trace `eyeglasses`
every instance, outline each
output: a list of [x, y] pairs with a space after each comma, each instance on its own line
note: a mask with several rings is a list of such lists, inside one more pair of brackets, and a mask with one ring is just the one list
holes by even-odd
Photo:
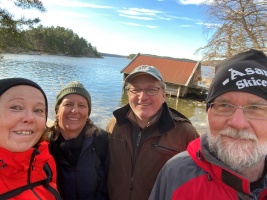
[[127, 89], [130, 93], [131, 94], [135, 96], [139, 96], [143, 90], [148, 96], [153, 96], [157, 95], [159, 91], [161, 88], [157, 87], [152, 87], [150, 88], [141, 89], [139, 88], [131, 88]]
[[237, 109], [242, 109], [244, 114], [247, 118], [254, 119], [267, 119], [267, 105], [256, 105], [240, 106], [236, 106], [231, 104], [223, 103], [212, 103], [208, 104], [208, 106], [211, 110], [212, 113], [223, 116], [227, 116], [228, 117], [232, 115], [236, 110]]

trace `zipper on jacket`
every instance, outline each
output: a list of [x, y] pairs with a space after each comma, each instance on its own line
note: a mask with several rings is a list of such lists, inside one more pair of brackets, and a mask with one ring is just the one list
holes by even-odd
[[[141, 131], [138, 133], [136, 145], [135, 147], [133, 160], [132, 171], [132, 175], [130, 183], [130, 190], [129, 192], [131, 193], [132, 192], [134, 187], [133, 182], [133, 176], [136, 163], [139, 152], [141, 137], [142, 137], [142, 133]], [[131, 198], [131, 194], [129, 195]]]
[[132, 192], [133, 188], [133, 177], [131, 177], [130, 184], [130, 194]]
[[137, 158], [139, 153], [140, 143], [142, 135], [142, 134], [140, 131], [138, 134], [135, 150], [134, 153], [133, 168], [133, 172], [136, 164], [136, 162]]
[[196, 152], [196, 155], [197, 159], [198, 159], [202, 161], [206, 160], [204, 158], [204, 157], [201, 152], [200, 149]]
[[141, 137], [141, 132], [139, 132], [136, 145], [139, 149]]
[[153, 144], [153, 147], [160, 148], [172, 151], [178, 153], [179, 153], [181, 152], [174, 149], [160, 145], [156, 144]]
[[[29, 165], [28, 172], [27, 184], [29, 184], [32, 182], [30, 181], [31, 175], [31, 171], [34, 170], [33, 161], [34, 163], [35, 155], [40, 153], [39, 152], [36, 148], [34, 148], [33, 153], [32, 153]], [[35, 191], [33, 187], [32, 189], [30, 189], [36, 197], [37, 199], [42, 200], [39, 196]]]
[[75, 187], [76, 199], [80, 199], [79, 194], [78, 187], [78, 183], [79, 181], [77, 179], [77, 173], [76, 175], [77, 171], [77, 166], [75, 165], [76, 166], [72, 166], [72, 167], [74, 171], [75, 183]]

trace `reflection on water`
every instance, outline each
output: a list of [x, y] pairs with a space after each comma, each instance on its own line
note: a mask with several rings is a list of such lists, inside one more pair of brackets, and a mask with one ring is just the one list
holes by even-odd
[[187, 117], [190, 119], [193, 124], [197, 129], [201, 133], [205, 131], [206, 127], [206, 105], [204, 101], [202, 102], [194, 100], [177, 98], [169, 98], [167, 97], [166, 103], [167, 102], [169, 106], [177, 110], [182, 113]]
[[[47, 94], [49, 106], [49, 111], [48, 115], [50, 119], [54, 119], [54, 104], [57, 94], [61, 88], [71, 81], [76, 80], [84, 84], [92, 96], [92, 113], [90, 117], [95, 123], [105, 129], [105, 127], [111, 117], [114, 110], [126, 104], [127, 102], [127, 96], [122, 91], [122, 83], [123, 75], [119, 72], [131, 61], [125, 58], [105, 57], [104, 59], [86, 58], [80, 58], [60, 56], [44, 55], [29, 55], [3, 54], [4, 58], [0, 60], [0, 78], [15, 77], [22, 77], [31, 79], [39, 84]], [[181, 99], [167, 97], [166, 100], [169, 106], [179, 111], [188, 117], [196, 128], [202, 133], [204, 129], [206, 119], [205, 106], [203, 102]]]

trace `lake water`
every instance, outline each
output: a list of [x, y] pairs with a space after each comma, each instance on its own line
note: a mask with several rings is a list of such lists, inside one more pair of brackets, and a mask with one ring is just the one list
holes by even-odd
[[[49, 110], [48, 117], [53, 120], [55, 119], [54, 105], [56, 96], [57, 93], [68, 83], [75, 80], [80, 81], [88, 90], [91, 95], [92, 101], [92, 113], [90, 117], [98, 126], [104, 128], [112, 116], [113, 111], [127, 103], [127, 95], [122, 91], [123, 75], [119, 72], [131, 61], [125, 58], [109, 57], [104, 57], [104, 59], [92, 58], [82, 58], [47, 55], [30, 55], [8, 54], [2, 54], [3, 58], [0, 61], [0, 78], [21, 77], [30, 79], [38, 83], [43, 89], [47, 95], [49, 106]], [[202, 132], [205, 130], [206, 122], [205, 102], [183, 99], [178, 99], [174, 97], [167, 97], [166, 101], [169, 106], [179, 111], [189, 118], [198, 131]]]

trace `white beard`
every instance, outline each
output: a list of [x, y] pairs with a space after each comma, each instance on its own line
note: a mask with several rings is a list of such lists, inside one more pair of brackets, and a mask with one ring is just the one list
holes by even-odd
[[267, 142], [260, 145], [258, 139], [254, 133], [244, 130], [238, 130], [229, 128], [218, 132], [216, 136], [212, 134], [209, 128], [207, 134], [208, 144], [210, 151], [214, 153], [217, 158], [227, 165], [232, 169], [237, 172], [241, 172], [244, 170], [254, 166], [260, 162], [266, 156], [267, 152]]

